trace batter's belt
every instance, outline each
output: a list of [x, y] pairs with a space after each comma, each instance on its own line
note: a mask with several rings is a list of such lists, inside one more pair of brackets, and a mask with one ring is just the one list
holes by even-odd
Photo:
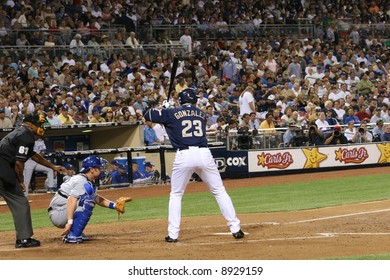
[[178, 151], [187, 150], [191, 148], [207, 148], [207, 146], [190, 146], [186, 147], [181, 147], [177, 149]]

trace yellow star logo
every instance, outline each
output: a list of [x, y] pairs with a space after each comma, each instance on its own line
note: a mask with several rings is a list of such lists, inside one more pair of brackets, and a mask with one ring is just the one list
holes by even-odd
[[303, 149], [303, 151], [306, 157], [306, 161], [304, 167], [302, 167], [306, 169], [309, 168], [319, 168], [319, 163], [327, 159], [327, 155], [323, 154], [318, 151], [318, 148], [312, 148], [310, 149]]
[[377, 144], [377, 146], [381, 153], [381, 155], [378, 161], [378, 163], [390, 163], [390, 143], [380, 143], [382, 144]]
[[265, 167], [265, 156], [264, 151], [261, 155], [257, 155], [258, 161], [258, 166], [260, 166], [260, 165], [264, 167]]
[[343, 161], [342, 150], [340, 147], [339, 149], [335, 151], [336, 156], [335, 160], [337, 161], [337, 160], [341, 162]]

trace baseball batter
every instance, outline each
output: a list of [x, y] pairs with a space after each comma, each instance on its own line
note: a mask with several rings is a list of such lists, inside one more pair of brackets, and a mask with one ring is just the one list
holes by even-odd
[[167, 242], [177, 242], [180, 230], [181, 216], [181, 203], [183, 195], [189, 180], [194, 172], [205, 182], [216, 199], [222, 213], [227, 221], [234, 238], [243, 238], [244, 234], [240, 228], [240, 222], [236, 215], [235, 209], [231, 200], [224, 187], [218, 170], [211, 153], [207, 146], [206, 131], [206, 116], [204, 112], [195, 105], [198, 98], [197, 90], [193, 88], [187, 88], [179, 92], [179, 99], [181, 106], [174, 108], [169, 108], [166, 102], [163, 106], [168, 108], [150, 109], [145, 115], [145, 119], [157, 123], [165, 124], [164, 125], [172, 145], [177, 150], [173, 165], [169, 206], [168, 229], [168, 236], [164, 237]]

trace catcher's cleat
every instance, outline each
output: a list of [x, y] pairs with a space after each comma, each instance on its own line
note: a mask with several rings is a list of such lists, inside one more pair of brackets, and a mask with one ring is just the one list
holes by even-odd
[[64, 237], [63, 238], [63, 242], [66, 243], [74, 243], [78, 244], [83, 242], [83, 240], [82, 236], [76, 236], [68, 234]]
[[89, 236], [88, 236], [83, 233], [82, 232], [81, 237], [82, 241], [90, 241], [91, 240]]
[[39, 247], [40, 245], [40, 241], [32, 238], [30, 238], [26, 239], [16, 240], [15, 248], [24, 248]]
[[233, 237], [237, 239], [243, 238], [245, 235], [243, 231], [241, 230], [237, 231], [239, 232], [232, 233]]
[[172, 243], [176, 243], [178, 240], [179, 239], [174, 239], [169, 236], [166, 236], [165, 239], [166, 242]]

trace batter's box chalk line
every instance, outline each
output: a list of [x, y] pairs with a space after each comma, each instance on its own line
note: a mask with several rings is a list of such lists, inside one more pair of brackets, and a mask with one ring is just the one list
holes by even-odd
[[[221, 233], [214, 233], [211, 235], [217, 235], [215, 236], [222, 235], [220, 236], [227, 235], [232, 235], [232, 233], [230, 232], [223, 232]], [[244, 232], [245, 235], [249, 235], [249, 233], [248, 232]]]

